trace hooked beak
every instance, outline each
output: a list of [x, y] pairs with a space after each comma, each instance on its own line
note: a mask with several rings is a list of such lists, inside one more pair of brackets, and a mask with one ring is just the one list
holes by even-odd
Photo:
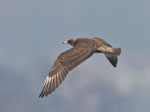
[[64, 41], [63, 44], [68, 44], [68, 42], [66, 41]]

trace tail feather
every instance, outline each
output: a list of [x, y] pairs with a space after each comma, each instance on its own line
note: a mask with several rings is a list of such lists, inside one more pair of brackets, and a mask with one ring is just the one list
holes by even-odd
[[113, 53], [119, 56], [121, 52], [121, 48], [113, 48]]

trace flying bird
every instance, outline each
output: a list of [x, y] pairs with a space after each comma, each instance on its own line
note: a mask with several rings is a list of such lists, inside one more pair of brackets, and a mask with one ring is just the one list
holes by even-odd
[[44, 98], [42, 97], [47, 96], [50, 94], [60, 85], [65, 78], [69, 71], [70, 71], [80, 64], [81, 63], [90, 57], [95, 53], [104, 53], [104, 54], [111, 64], [115, 67], [116, 67], [118, 60], [117, 56], [119, 56], [121, 52], [121, 48], [114, 48], [107, 42], [101, 38], [97, 37], [92, 37], [94, 38], [74, 38], [67, 41], [64, 41], [63, 44], [69, 44], [73, 47], [72, 48], [60, 54], [53, 65], [45, 81], [41, 92], [39, 96], [39, 97]]

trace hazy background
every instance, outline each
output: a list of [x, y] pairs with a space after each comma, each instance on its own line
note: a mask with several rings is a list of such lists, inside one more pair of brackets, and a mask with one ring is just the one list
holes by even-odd
[[[0, 0], [0, 112], [149, 112], [150, 110], [150, 48], [149, 44], [150, 40], [150, 0]], [[42, 99], [38, 97], [46, 77], [55, 60], [60, 53], [72, 47], [71, 46], [62, 44], [63, 41], [76, 37], [91, 37], [95, 36], [101, 36], [107, 41], [115, 47], [122, 47], [122, 53], [119, 59], [118, 67], [114, 69], [106, 59], [103, 54], [96, 54], [71, 72], [69, 74], [60, 87], [51, 95]]]

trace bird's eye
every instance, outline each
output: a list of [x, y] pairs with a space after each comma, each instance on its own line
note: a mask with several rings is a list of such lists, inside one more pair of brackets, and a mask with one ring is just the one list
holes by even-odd
[[68, 43], [71, 43], [73, 41], [69, 40], [68, 39]]

